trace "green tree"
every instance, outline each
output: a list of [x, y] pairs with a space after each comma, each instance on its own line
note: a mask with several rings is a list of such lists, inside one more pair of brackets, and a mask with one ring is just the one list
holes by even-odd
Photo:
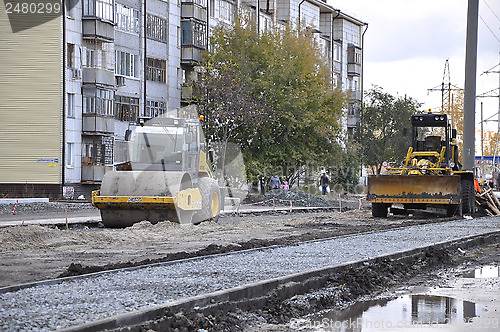
[[408, 149], [411, 145], [411, 136], [409, 133], [411, 129], [411, 124], [410, 119], [412, 114], [418, 113], [421, 104], [411, 97], [395, 97], [385, 92], [379, 87], [374, 87], [366, 93], [365, 102], [362, 112], [360, 122], [360, 126], [356, 136], [356, 140], [361, 146], [362, 160], [365, 165], [371, 167], [375, 174], [380, 174], [383, 161], [398, 163], [404, 158]]
[[338, 151], [342, 137], [340, 121], [345, 99], [341, 92], [332, 86], [331, 72], [321, 54], [311, 31], [304, 28], [293, 29], [291, 25], [258, 33], [252, 18], [239, 15], [231, 27], [220, 26], [215, 29], [211, 41], [212, 49], [208, 51], [202, 64], [205, 73], [196, 86], [200, 113], [205, 117], [204, 128], [208, 138], [224, 142], [232, 141], [241, 145], [250, 179], [265, 181], [262, 177], [277, 172], [292, 180], [294, 171], [307, 164], [319, 161], [327, 166], [335, 162], [334, 154]]

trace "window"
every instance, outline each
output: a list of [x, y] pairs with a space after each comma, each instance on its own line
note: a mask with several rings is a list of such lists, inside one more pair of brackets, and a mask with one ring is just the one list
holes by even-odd
[[114, 160], [115, 164], [119, 164], [124, 163], [130, 160], [128, 156], [128, 142], [126, 141], [115, 141], [114, 144]]
[[141, 114], [141, 116], [146, 117], [152, 118], [155, 117], [162, 115], [166, 113], [166, 103], [161, 101], [156, 101], [148, 100], [147, 103], [146, 112], [145, 114]]
[[96, 17], [108, 21], [113, 22], [114, 17], [113, 8], [113, 0], [83, 0], [83, 16], [89, 16]]
[[324, 54], [328, 59], [330, 56], [330, 41], [326, 40], [324, 42]]
[[139, 20], [140, 14], [138, 10], [133, 8], [128, 7], [124, 5], [117, 3], [115, 6], [115, 20], [117, 29], [128, 32], [138, 34], [140, 29]]
[[148, 38], [156, 40], [163, 42], [168, 42], [167, 22], [166, 19], [153, 15], [147, 13], [147, 24], [146, 33]]
[[114, 93], [112, 90], [108, 90], [99, 88], [83, 88], [83, 114], [93, 114], [101, 116], [113, 116], [114, 112], [113, 105]]
[[333, 49], [333, 57], [334, 61], [341, 62], [341, 46], [335, 43], [334, 42]]
[[75, 116], [75, 94], [71, 93], [67, 93], [67, 118], [74, 118]]
[[86, 47], [84, 48], [83, 61], [83, 66], [86, 67], [96, 67], [97, 61], [96, 50], [91, 48]]
[[68, 43], [67, 46], [67, 67], [70, 68], [75, 68], [75, 45], [73, 44]]
[[147, 58], [147, 71], [146, 75], [147, 80], [159, 82], [164, 83], [166, 83], [166, 61], [164, 60], [157, 59], [151, 58]]
[[74, 165], [74, 155], [73, 157], [74, 151], [74, 143], [69, 143], [69, 141], [66, 145], [66, 166], [69, 167], [73, 167]]
[[205, 49], [206, 47], [206, 25], [203, 23], [194, 20], [192, 21], [182, 21], [182, 46], [192, 46]]
[[134, 77], [138, 78], [138, 65], [139, 57], [140, 56], [121, 51], [115, 51], [115, 57], [116, 61], [115, 68], [115, 74], [120, 75], [131, 77]]
[[76, 0], [65, 0], [66, 16], [66, 17], [70, 18], [74, 18], [74, 8], [76, 4]]
[[115, 96], [115, 119], [122, 121], [133, 122], [137, 122], [137, 116], [139, 112], [139, 99], [137, 98], [121, 96]]
[[220, 3], [220, 10], [219, 17], [223, 20], [231, 22], [234, 20], [234, 4], [231, 2], [223, 0], [221, 0]]
[[211, 17], [215, 17], [215, 0], [210, 0], [209, 7], [210, 15]]
[[104, 43], [101, 45], [92, 45], [83, 47], [82, 58], [82, 66], [85, 67], [96, 68], [108, 70], [113, 71], [115, 67], [113, 52], [113, 46], [107, 45], [113, 43]]
[[348, 63], [361, 64], [361, 50], [359, 47], [352, 45], [351, 44], [348, 48]]

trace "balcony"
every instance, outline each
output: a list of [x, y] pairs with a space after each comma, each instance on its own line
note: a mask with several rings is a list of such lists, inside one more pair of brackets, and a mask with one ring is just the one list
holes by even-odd
[[183, 84], [181, 88], [181, 101], [186, 102], [191, 102], [193, 98], [193, 90], [192, 86], [190, 86]]
[[361, 101], [361, 91], [357, 90], [349, 90], [348, 93], [350, 100]]
[[106, 133], [114, 133], [114, 122], [115, 122], [113, 117], [109, 117], [101, 116], [93, 114], [83, 114], [83, 126], [82, 131], [87, 134]]
[[360, 64], [352, 63], [348, 63], [347, 70], [348, 77], [349, 76], [360, 76], [361, 74], [361, 66]]
[[193, 18], [203, 22], [207, 22], [207, 11], [206, 7], [202, 7], [199, 5], [192, 2], [189, 2], [185, 1], [187, 2], [182, 2], [181, 13], [181, 18]]
[[83, 84], [101, 85], [114, 86], [115, 84], [115, 77], [113, 72], [102, 68], [92, 67], [83, 67]]
[[105, 42], [114, 42], [114, 24], [110, 22], [102, 20], [96, 17], [90, 16], [82, 16], [83, 28], [83, 39], [90, 39], [94, 40], [96, 39]]
[[203, 50], [193, 46], [182, 46], [182, 50], [181, 61], [182, 64], [191, 64], [201, 62], [203, 58]]
[[82, 183], [90, 184], [103, 182], [102, 181], [105, 173], [113, 170], [113, 166], [99, 165], [86, 165], [82, 162], [82, 175], [81, 179]]
[[355, 115], [348, 115], [347, 120], [347, 127], [357, 127], [357, 126], [359, 122], [359, 116]]

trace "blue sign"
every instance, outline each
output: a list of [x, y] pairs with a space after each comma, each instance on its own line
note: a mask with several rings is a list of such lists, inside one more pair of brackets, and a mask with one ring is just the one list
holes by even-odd
[[37, 162], [42, 163], [58, 163], [58, 158], [46, 159], [48, 158], [41, 158], [37, 159]]

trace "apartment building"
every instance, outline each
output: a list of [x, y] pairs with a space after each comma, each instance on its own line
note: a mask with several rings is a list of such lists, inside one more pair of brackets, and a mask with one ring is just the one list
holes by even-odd
[[[0, 114], [9, 119], [0, 133], [0, 193], [28, 190], [40, 195], [76, 197], [82, 194], [89, 198], [90, 191], [98, 187], [105, 173], [127, 160], [125, 134], [139, 117], [149, 118], [164, 114], [175, 117], [180, 106], [188, 105], [191, 100], [190, 82], [196, 79], [199, 71], [198, 65], [208, 45], [210, 29], [220, 24], [231, 24], [238, 9], [257, 13], [259, 30], [272, 29], [275, 25], [300, 22], [312, 30], [331, 68], [336, 84], [349, 93], [351, 101], [345, 115], [344, 124], [349, 135], [353, 134], [357, 125], [362, 93], [362, 54], [365, 23], [340, 11], [320, 0], [172, 0], [65, 0], [64, 15], [44, 24], [22, 32], [12, 33], [6, 13], [0, 15], [0, 30], [2, 41], [0, 56], [2, 64], [16, 62], [15, 66], [1, 69], [4, 80], [0, 85]], [[24, 71], [26, 65], [29, 61], [32, 71]]]

